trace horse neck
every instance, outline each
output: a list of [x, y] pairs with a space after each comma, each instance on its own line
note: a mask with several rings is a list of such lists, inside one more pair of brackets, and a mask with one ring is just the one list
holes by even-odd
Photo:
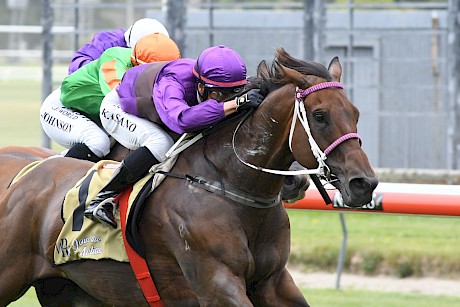
[[[280, 191], [283, 181], [283, 176], [271, 174], [250, 168], [239, 160], [238, 156], [244, 161], [259, 167], [283, 170], [287, 170], [293, 161], [293, 157], [289, 149], [288, 142], [289, 132], [293, 109], [292, 101], [294, 97], [292, 86], [288, 89], [283, 88], [269, 95], [254, 113], [238, 126], [239, 121], [234, 122], [211, 136], [206, 141], [204, 150], [205, 154], [228, 185], [259, 197], [272, 197]], [[292, 92], [292, 96], [287, 94]]]

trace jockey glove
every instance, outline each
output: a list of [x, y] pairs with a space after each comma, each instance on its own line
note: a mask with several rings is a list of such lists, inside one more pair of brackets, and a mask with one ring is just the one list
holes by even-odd
[[260, 93], [260, 89], [251, 89], [246, 93], [236, 98], [237, 111], [241, 111], [246, 110], [252, 108], [256, 108], [260, 105], [264, 98]]

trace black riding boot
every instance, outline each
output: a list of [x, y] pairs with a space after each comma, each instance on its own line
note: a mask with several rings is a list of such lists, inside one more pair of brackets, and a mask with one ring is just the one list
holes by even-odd
[[122, 162], [118, 169], [114, 173], [111, 179], [107, 184], [90, 203], [84, 213], [86, 217], [105, 223], [114, 228], [118, 227], [114, 216], [115, 210], [115, 204], [112, 199], [125, 188], [143, 178], [151, 167], [159, 162], [146, 147], [141, 147], [128, 155]]
[[97, 162], [101, 160], [96, 154], [89, 149], [87, 145], [80, 143], [78, 143], [69, 149], [65, 156], [66, 157], [70, 157], [83, 160], [87, 160], [93, 162]]

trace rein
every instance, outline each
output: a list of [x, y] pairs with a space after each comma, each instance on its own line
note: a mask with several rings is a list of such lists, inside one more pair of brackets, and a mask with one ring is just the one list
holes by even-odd
[[289, 147], [292, 153], [292, 142], [294, 130], [298, 119], [302, 125], [307, 135], [311, 149], [318, 163], [318, 168], [314, 169], [308, 169], [292, 171], [287, 171], [264, 168], [252, 164], [243, 160], [236, 151], [235, 144], [235, 136], [241, 125], [247, 117], [242, 120], [235, 129], [232, 141], [232, 146], [235, 154], [240, 161], [247, 166], [260, 171], [273, 174], [284, 175], [317, 174], [330, 180], [330, 170], [325, 161], [330, 152], [346, 140], [356, 138], [361, 141], [361, 137], [356, 133], [349, 133], [340, 137], [328, 146], [323, 152], [319, 147], [311, 134], [311, 130], [308, 121], [304, 103], [303, 103], [307, 96], [312, 93], [327, 88], [339, 88], [343, 89], [343, 85], [339, 82], [323, 82], [310, 87], [304, 90], [296, 87], [294, 112], [289, 135]]

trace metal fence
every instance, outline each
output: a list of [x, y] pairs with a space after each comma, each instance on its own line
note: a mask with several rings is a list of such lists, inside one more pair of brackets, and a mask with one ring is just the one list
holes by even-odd
[[[222, 43], [236, 49], [245, 60], [250, 74], [254, 74], [258, 63], [263, 59], [271, 61], [276, 47], [283, 47], [295, 57], [316, 60], [327, 66], [333, 56], [338, 55], [344, 68], [342, 80], [351, 99], [361, 111], [359, 131], [363, 138], [363, 146], [374, 166], [384, 168], [458, 169], [460, 164], [459, 97], [458, 92], [460, 76], [459, 45], [459, 0], [451, 0], [443, 2], [400, 2], [381, 4], [356, 4], [352, 1], [339, 5], [317, 0], [307, 0], [289, 3], [258, 3], [249, 1], [234, 3], [221, 3], [217, 1], [186, 1], [186, 14], [175, 16], [166, 10], [163, 1], [137, 3], [133, 0], [122, 3], [104, 3], [73, 0], [63, 1], [44, 0], [51, 3], [58, 27], [73, 27], [71, 43], [62, 35], [55, 37], [55, 46], [69, 45], [75, 48], [89, 40], [94, 32], [109, 28], [119, 28], [139, 17], [146, 16], [156, 18], [171, 26], [172, 37], [181, 42], [183, 56], [195, 58], [205, 47]], [[118, 24], [102, 27], [94, 20], [107, 18], [108, 14]], [[64, 51], [54, 47], [54, 52], [62, 55]], [[62, 43], [57, 39], [66, 39], [68, 43]], [[60, 17], [66, 11], [66, 17]]]

